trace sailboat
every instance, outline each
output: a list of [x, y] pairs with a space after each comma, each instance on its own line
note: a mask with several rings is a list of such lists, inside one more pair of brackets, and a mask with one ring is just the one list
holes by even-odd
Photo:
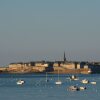
[[59, 81], [59, 69], [58, 72], [58, 80], [54, 83], [57, 85], [61, 85], [62, 83], [60, 79]]
[[49, 82], [49, 80], [47, 78], [47, 71], [46, 74], [46, 80], [44, 81]]
[[79, 80], [79, 78], [74, 75], [73, 75], [68, 79], [73, 80]]
[[89, 82], [89, 80], [85, 79], [84, 78], [81, 82], [81, 83], [86, 84], [90, 83]]
[[19, 80], [15, 83], [18, 85], [22, 85], [26, 82], [23, 80]]

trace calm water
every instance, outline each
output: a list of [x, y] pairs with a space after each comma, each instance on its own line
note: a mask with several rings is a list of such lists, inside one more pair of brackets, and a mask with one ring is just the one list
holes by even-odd
[[[62, 85], [59, 86], [55, 85], [55, 82], [57, 79], [58, 78], [57, 75], [53, 75], [49, 74], [48, 77], [49, 81], [47, 84], [45, 81], [45, 74], [27, 74], [23, 75], [11, 74], [13, 75], [7, 74], [0, 74], [0, 100], [99, 100], [100, 98], [100, 74], [88, 75], [76, 75], [80, 78], [79, 79], [78, 81], [71, 81], [68, 79], [67, 78], [71, 75], [60, 75], [60, 80], [63, 82]], [[82, 91], [68, 91], [67, 88], [72, 85], [82, 86], [86, 86], [87, 88], [86, 90]], [[96, 85], [88, 84], [85, 85], [80, 82], [80, 81], [85, 78], [88, 79], [90, 81], [96, 81], [97, 83]], [[25, 84], [21, 86], [16, 85], [16, 82], [20, 79], [25, 80]]]

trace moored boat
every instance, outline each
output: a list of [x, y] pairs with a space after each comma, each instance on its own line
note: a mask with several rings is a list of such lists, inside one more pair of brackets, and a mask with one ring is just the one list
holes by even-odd
[[85, 90], [87, 88], [82, 86], [78, 88], [81, 90]]
[[67, 90], [74, 91], [79, 91], [79, 88], [76, 86], [71, 86], [67, 88], [69, 89]]
[[79, 80], [79, 78], [74, 75], [73, 75], [68, 79], [73, 80]]
[[23, 80], [19, 80], [15, 83], [18, 85], [21, 85], [25, 83], [25, 81]]
[[63, 83], [59, 80], [54, 83], [57, 85], [59, 85]]
[[95, 85], [97, 83], [95, 82], [90, 82], [90, 83]]
[[84, 78], [81, 82], [81, 83], [86, 84], [90, 83], [89, 82], [89, 80], [85, 79]]
[[59, 69], [58, 72], [58, 80], [54, 83], [57, 85], [61, 85], [62, 83], [60, 79], [59, 78]]

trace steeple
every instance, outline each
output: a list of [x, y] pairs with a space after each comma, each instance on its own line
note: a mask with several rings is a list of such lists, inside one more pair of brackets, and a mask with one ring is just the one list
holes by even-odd
[[64, 54], [64, 63], [66, 60], [65, 51]]

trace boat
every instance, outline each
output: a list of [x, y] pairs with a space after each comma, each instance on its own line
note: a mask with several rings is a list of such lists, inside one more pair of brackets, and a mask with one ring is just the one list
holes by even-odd
[[81, 82], [81, 83], [86, 84], [90, 83], [89, 82], [87, 79], [83, 79]]
[[59, 85], [63, 83], [59, 80], [54, 83], [57, 85]]
[[82, 86], [78, 88], [81, 90], [85, 90], [87, 88]]
[[97, 83], [95, 82], [90, 82], [90, 83], [95, 85]]
[[22, 85], [26, 82], [23, 80], [19, 80], [15, 83], [17, 83], [17, 85]]
[[80, 89], [76, 86], [71, 86], [67, 88], [69, 89], [67, 90], [74, 91], [79, 91]]
[[85, 90], [87, 88], [82, 86], [80, 87], [75, 86], [71, 86], [67, 88], [69, 89], [67, 90], [74, 91], [78, 91]]
[[73, 75], [68, 79], [73, 80], [79, 80], [79, 78], [74, 75]]
[[61, 85], [62, 83], [60, 79], [59, 78], [59, 69], [58, 72], [58, 80], [54, 83], [57, 85]]

